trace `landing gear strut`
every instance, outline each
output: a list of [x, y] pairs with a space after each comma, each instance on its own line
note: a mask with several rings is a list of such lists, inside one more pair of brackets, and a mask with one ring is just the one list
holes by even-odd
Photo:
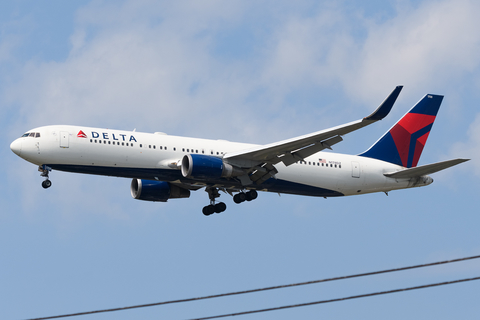
[[258, 194], [256, 190], [251, 190], [247, 192], [241, 192], [237, 194], [233, 197], [234, 202], [238, 204], [243, 202], [246, 201], [251, 201], [257, 198], [258, 196]]
[[222, 202], [216, 203], [215, 204], [215, 199], [219, 197], [220, 197], [219, 191], [218, 188], [212, 187], [207, 187], [205, 191], [208, 193], [210, 201], [210, 205], [204, 207], [202, 211], [205, 216], [208, 216], [214, 213], [220, 213], [226, 210], [226, 204]]
[[52, 169], [49, 167], [45, 165], [41, 165], [40, 167], [39, 165], [38, 171], [42, 172], [40, 176], [45, 178], [45, 179], [42, 183], [42, 187], [45, 189], [51, 187], [52, 183], [49, 179], [49, 173]]

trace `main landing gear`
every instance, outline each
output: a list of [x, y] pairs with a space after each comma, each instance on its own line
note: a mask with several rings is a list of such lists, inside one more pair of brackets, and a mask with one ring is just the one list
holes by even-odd
[[[214, 187], [207, 187], [205, 191], [208, 193], [210, 201], [210, 205], [204, 207], [202, 211], [205, 216], [208, 216], [214, 213], [220, 213], [226, 210], [226, 204], [222, 202], [214, 203], [216, 198], [220, 197], [219, 189]], [[257, 198], [258, 194], [256, 190], [251, 190], [247, 192], [241, 192], [233, 196], [234, 202], [238, 204], [247, 201], [251, 201]], [[227, 192], [231, 195], [233, 193]]]
[[251, 201], [257, 198], [258, 196], [258, 194], [256, 190], [251, 190], [247, 192], [241, 192], [237, 194], [233, 197], [234, 202], [238, 204], [239, 204], [245, 201]]
[[220, 213], [226, 210], [226, 204], [222, 202], [216, 203], [215, 204], [215, 199], [219, 197], [220, 197], [219, 191], [218, 188], [212, 187], [207, 187], [205, 191], [208, 193], [210, 201], [210, 205], [204, 207], [202, 211], [205, 216], [208, 216], [214, 213]]
[[52, 169], [49, 167], [45, 165], [41, 165], [43, 166], [39, 166], [38, 171], [42, 172], [40, 176], [45, 178], [45, 179], [42, 183], [42, 187], [45, 189], [51, 187], [52, 183], [49, 179], [49, 173]]

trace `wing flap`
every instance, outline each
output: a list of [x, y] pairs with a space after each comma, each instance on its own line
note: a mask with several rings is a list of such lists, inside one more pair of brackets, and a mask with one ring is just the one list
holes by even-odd
[[449, 160], [435, 163], [406, 169], [390, 173], [385, 173], [384, 175], [391, 178], [400, 179], [405, 179], [417, 177], [434, 173], [448, 168], [470, 160], [471, 159], [452, 159], [454, 160]]

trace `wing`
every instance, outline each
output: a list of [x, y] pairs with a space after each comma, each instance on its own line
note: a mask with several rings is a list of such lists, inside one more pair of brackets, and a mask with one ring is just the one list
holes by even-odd
[[[370, 115], [362, 119], [328, 129], [289, 139], [236, 152], [228, 153], [223, 157], [224, 160], [233, 165], [244, 168], [251, 168], [256, 171], [249, 178], [250, 180], [259, 184], [266, 180], [277, 173], [274, 164], [281, 162], [288, 166], [320, 151], [327, 148], [331, 150], [331, 146], [343, 140], [341, 136], [369, 125], [384, 118], [391, 110], [403, 86], [397, 86], [376, 110]], [[242, 183], [248, 184], [248, 177], [243, 177]]]
[[425, 175], [434, 173], [448, 168], [456, 165], [471, 160], [469, 159], [454, 159], [450, 160], [411, 168], [409, 168], [394, 172], [384, 174], [385, 176], [398, 179], [405, 179], [419, 177]]

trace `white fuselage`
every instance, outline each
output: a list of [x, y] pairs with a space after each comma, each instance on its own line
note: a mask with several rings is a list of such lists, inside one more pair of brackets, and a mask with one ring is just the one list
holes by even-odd
[[327, 152], [319, 152], [287, 167], [281, 162], [274, 164], [279, 173], [263, 183], [244, 186], [235, 178], [223, 178], [213, 181], [200, 181], [184, 178], [179, 167], [182, 157], [187, 154], [202, 154], [222, 158], [224, 154], [253, 147], [256, 145], [218, 140], [212, 140], [172, 136], [161, 133], [150, 134], [146, 133], [74, 126], [47, 126], [30, 130], [31, 133], [38, 133], [39, 137], [31, 136], [19, 138], [12, 143], [11, 148], [17, 155], [34, 164], [48, 166], [55, 170], [161, 181], [177, 182], [194, 186], [214, 185], [220, 188], [236, 190], [246, 189], [316, 196], [337, 196], [362, 194], [374, 192], [386, 192], [397, 189], [421, 186], [431, 183], [431, 179], [399, 179], [389, 178], [383, 175], [404, 169], [400, 166], [371, 158]]

